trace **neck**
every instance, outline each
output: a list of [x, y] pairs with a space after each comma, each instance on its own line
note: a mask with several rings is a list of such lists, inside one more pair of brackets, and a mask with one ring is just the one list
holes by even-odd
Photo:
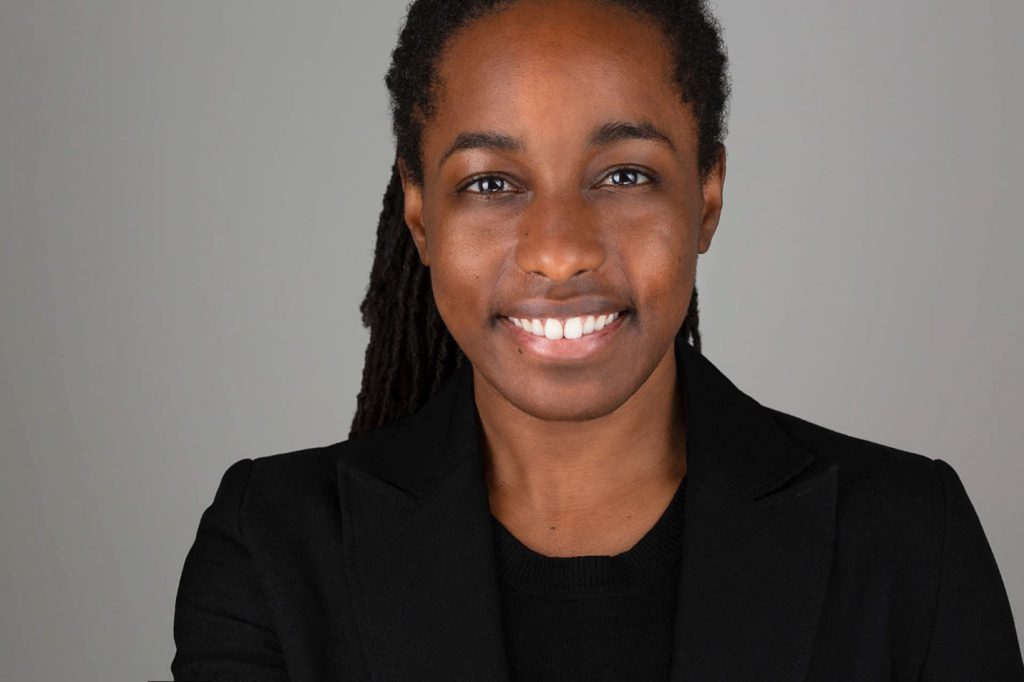
[[686, 467], [682, 388], [677, 377], [674, 351], [672, 347], [641, 387], [616, 410], [598, 418], [581, 422], [548, 422], [521, 411], [505, 401], [481, 400], [481, 391], [487, 391], [480, 377], [474, 378], [475, 392], [484, 438], [485, 474], [492, 510], [517, 509], [517, 514], [548, 518], [582, 518], [613, 506], [633, 508], [651, 495], [664, 497], [664, 491], [672, 491], [685, 475]]

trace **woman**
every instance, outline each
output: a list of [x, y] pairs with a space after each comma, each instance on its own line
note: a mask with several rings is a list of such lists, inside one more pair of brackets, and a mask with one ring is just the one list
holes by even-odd
[[721, 214], [726, 162], [723, 140], [728, 81], [718, 26], [701, 2], [534, 0], [487, 2], [421, 0], [412, 4], [388, 74], [397, 147], [395, 170], [384, 201], [370, 286], [361, 310], [372, 334], [350, 439], [327, 447], [236, 462], [204, 515], [182, 574], [175, 619], [175, 679], [322, 680], [737, 680], [1024, 679], [1015, 629], [999, 570], [958, 475], [947, 463], [846, 436], [758, 404], [732, 384], [700, 351], [695, 275], [697, 256], [708, 251]]

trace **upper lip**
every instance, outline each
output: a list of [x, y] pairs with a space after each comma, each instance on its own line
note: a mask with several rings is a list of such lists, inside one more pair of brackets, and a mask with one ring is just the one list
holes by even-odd
[[543, 299], [531, 299], [520, 301], [507, 309], [501, 314], [511, 317], [533, 319], [541, 319], [548, 318], [565, 319], [625, 311], [629, 308], [619, 300], [607, 297], [597, 296], [584, 296], [568, 300], [558, 301]]

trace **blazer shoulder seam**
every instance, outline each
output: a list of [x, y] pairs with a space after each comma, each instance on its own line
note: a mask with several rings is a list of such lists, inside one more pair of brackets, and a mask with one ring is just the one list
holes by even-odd
[[242, 484], [236, 508], [234, 509], [235, 519], [236, 531], [241, 542], [246, 551], [251, 553], [249, 548], [249, 544], [245, 536], [242, 524], [242, 511], [249, 492], [250, 484], [253, 475], [254, 463], [252, 458], [246, 458], [237, 462], [235, 466], [244, 462], [246, 464], [245, 469], [245, 478]]
[[944, 559], [946, 551], [948, 516], [948, 498], [941, 468], [943, 465], [950, 466], [938, 459], [930, 458], [933, 466], [933, 470], [938, 489], [938, 496], [941, 501], [941, 539], [939, 543], [935, 564], [937, 567], [931, 619], [931, 623], [928, 629], [928, 638], [921, 655], [920, 662], [916, 679], [920, 680], [931, 649], [938, 618], [942, 584], [944, 577]]

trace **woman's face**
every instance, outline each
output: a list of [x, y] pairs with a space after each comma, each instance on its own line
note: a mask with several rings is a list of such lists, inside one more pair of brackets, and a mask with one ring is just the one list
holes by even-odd
[[[620, 8], [596, 2], [524, 0], [499, 13], [473, 21], [450, 39], [439, 61], [435, 112], [425, 124], [422, 142], [422, 184], [405, 183], [405, 217], [423, 262], [430, 269], [433, 292], [442, 318], [474, 368], [479, 391], [497, 396], [534, 417], [555, 421], [592, 419], [612, 412], [638, 391], [657, 369], [674, 369], [673, 340], [684, 318], [694, 285], [697, 255], [708, 250], [721, 208], [724, 159], [702, 184], [698, 171], [696, 122], [674, 84], [671, 51], [659, 27]], [[521, 328], [509, 318], [539, 322], [543, 337]], [[611, 313], [619, 317], [597, 331], [599, 316]]]

